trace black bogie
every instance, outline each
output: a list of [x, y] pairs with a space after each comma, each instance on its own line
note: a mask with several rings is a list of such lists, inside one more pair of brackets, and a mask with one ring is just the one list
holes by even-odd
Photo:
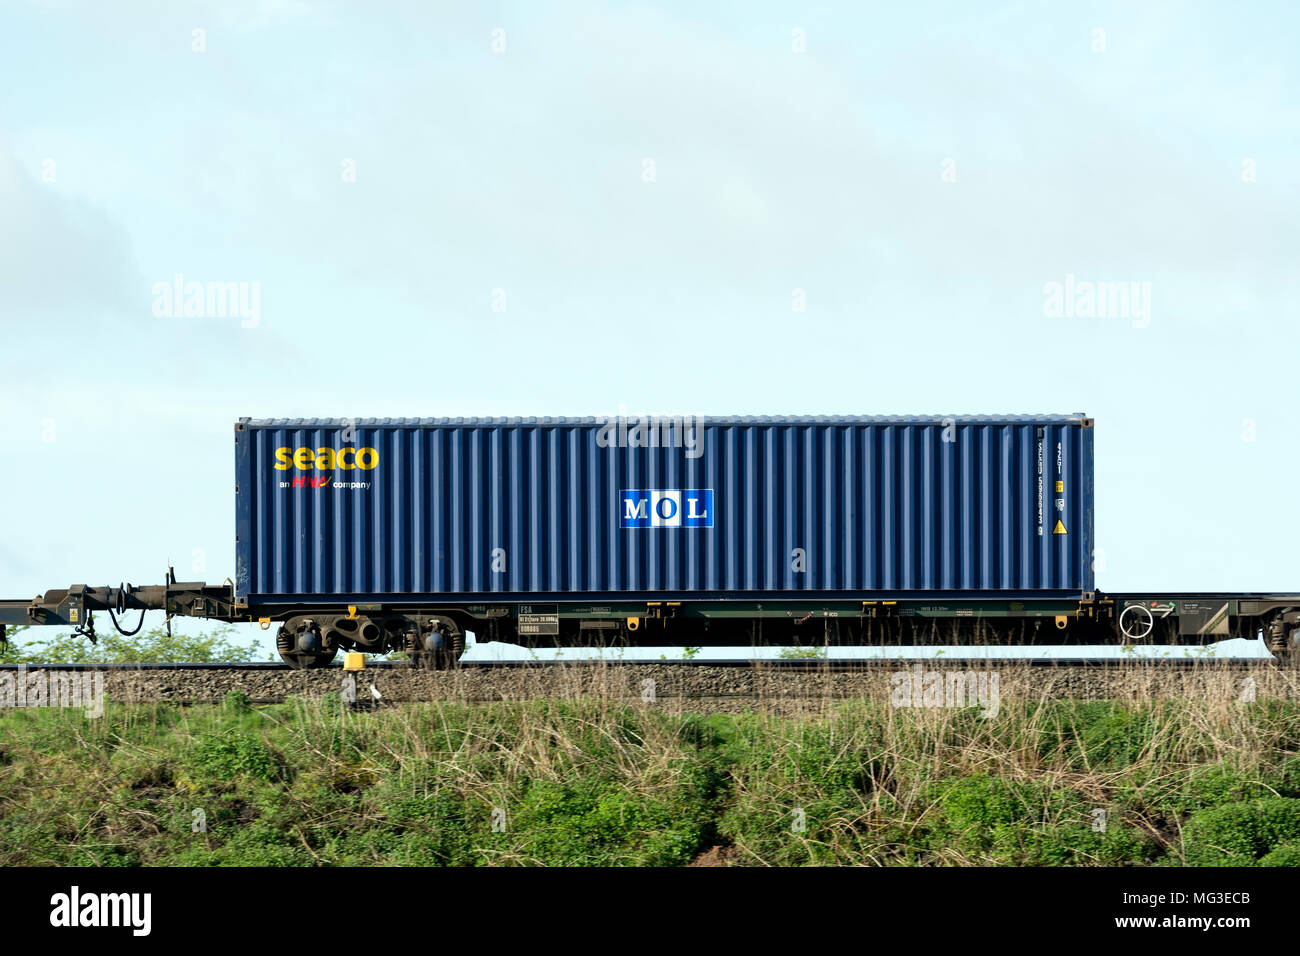
[[350, 609], [348, 613], [328, 612], [312, 615], [296, 615], [285, 620], [277, 633], [277, 647], [283, 660], [296, 670], [330, 665], [339, 651], [354, 651], [373, 654], [382, 654], [397, 651], [405, 652], [414, 665], [441, 669], [455, 665], [464, 649], [464, 634], [452, 619], [437, 615], [416, 613], [360, 614]]

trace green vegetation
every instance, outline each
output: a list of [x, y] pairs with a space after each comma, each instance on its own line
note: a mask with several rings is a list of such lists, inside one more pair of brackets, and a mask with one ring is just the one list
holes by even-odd
[[167, 634], [164, 628], [148, 629], [129, 637], [119, 634], [110, 626], [99, 633], [97, 644], [71, 633], [60, 633], [46, 640], [21, 642], [16, 639], [27, 627], [10, 629], [8, 642], [0, 644], [0, 664], [81, 663], [148, 663], [245, 662], [266, 658], [257, 641], [241, 646], [230, 640], [234, 628], [222, 627], [202, 635]]
[[994, 865], [1300, 865], [1300, 703], [1191, 699], [1144, 702], [1004, 701], [997, 719], [983, 719], [977, 709], [894, 709], [885, 701], [852, 701], [785, 716], [677, 714], [666, 707], [601, 701], [407, 705], [374, 711], [347, 711], [336, 696], [255, 707], [238, 693], [215, 706], [111, 705], [98, 720], [72, 709], [0, 710], [0, 865], [318, 865], [322, 864], [581, 865], [682, 865], [698, 859], [745, 864]]
[[779, 653], [780, 659], [795, 660], [822, 660], [827, 659], [829, 650], [827, 647], [796, 647], [784, 647]]

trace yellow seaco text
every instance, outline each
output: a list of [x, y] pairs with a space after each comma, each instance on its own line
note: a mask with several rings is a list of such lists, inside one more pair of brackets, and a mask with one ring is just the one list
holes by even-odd
[[376, 468], [379, 462], [379, 453], [374, 447], [365, 447], [357, 449], [347, 447], [336, 449], [326, 447], [315, 449], [304, 447], [293, 449], [282, 447], [275, 451], [275, 470], [288, 470], [293, 467], [302, 470], [318, 469], [323, 470], [350, 470], [354, 469], [369, 470]]

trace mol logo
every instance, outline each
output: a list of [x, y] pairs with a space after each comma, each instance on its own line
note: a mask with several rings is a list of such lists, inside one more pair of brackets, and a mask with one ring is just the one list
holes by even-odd
[[627, 528], [652, 527], [663, 527], [710, 528], [714, 526], [713, 489], [661, 489], [657, 490], [625, 490], [620, 492], [620, 527]]

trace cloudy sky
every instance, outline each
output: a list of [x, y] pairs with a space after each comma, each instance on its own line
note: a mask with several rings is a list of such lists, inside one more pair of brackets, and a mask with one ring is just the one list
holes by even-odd
[[[158, 582], [169, 559], [181, 575], [218, 582], [234, 572], [232, 423], [237, 417], [591, 414], [627, 409], [718, 414], [1087, 412], [1097, 419], [1098, 584], [1105, 589], [1300, 589], [1296, 357], [1300, 356], [1300, 117], [1295, 62], [1296, 11], [1288, 4], [678, 4], [222, 2], [14, 2], [0, 8], [0, 502], [0, 597], [75, 583]], [[180, 282], [239, 283], [257, 307], [244, 315], [167, 315], [158, 289]], [[1121, 282], [1136, 293], [1123, 315], [1055, 315], [1049, 289]]]

